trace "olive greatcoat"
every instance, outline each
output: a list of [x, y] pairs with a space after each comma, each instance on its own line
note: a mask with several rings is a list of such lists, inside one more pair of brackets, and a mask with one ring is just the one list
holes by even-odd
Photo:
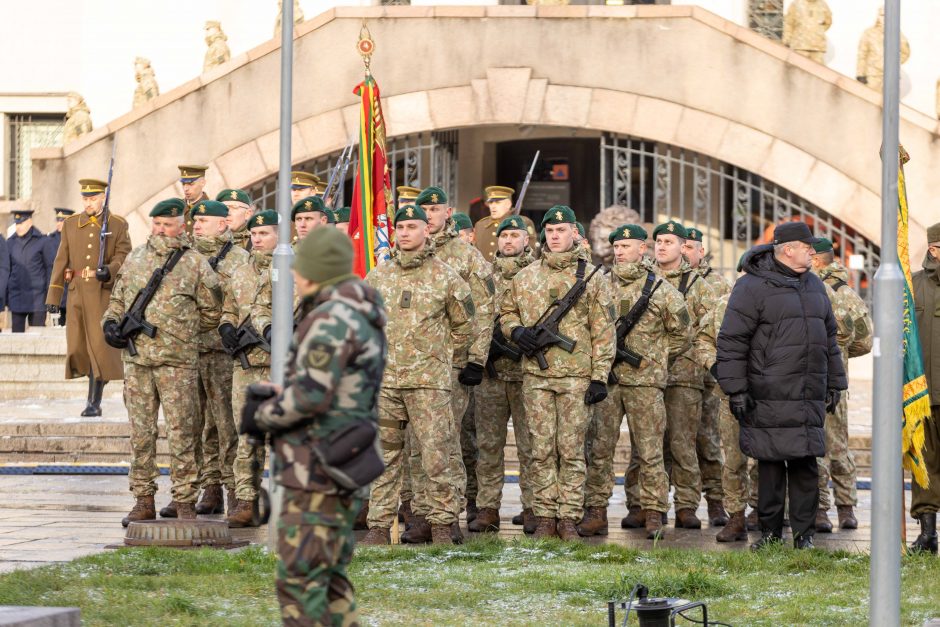
[[[104, 262], [110, 270], [111, 280], [102, 283], [95, 278], [100, 242], [100, 215], [90, 216], [83, 211], [67, 218], [63, 225], [59, 247], [55, 257], [45, 305], [60, 305], [64, 290], [68, 290], [66, 327], [67, 351], [65, 370], [66, 379], [80, 378], [91, 373], [99, 380], [123, 380], [123, 372], [120, 351], [105, 344], [101, 323], [102, 317], [108, 306], [113, 282], [131, 247], [128, 225], [125, 219], [111, 212], [109, 219]], [[66, 270], [71, 270], [73, 275], [67, 286], [65, 280]]]

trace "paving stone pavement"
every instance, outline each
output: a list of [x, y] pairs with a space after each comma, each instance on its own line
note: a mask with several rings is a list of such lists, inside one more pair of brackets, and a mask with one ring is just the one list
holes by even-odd
[[[65, 561], [107, 550], [104, 545], [122, 543], [124, 535], [120, 520], [134, 503], [127, 487], [127, 478], [123, 476], [85, 475], [23, 475], [19, 476], [0, 476], [0, 573]], [[854, 531], [837, 531], [831, 534], [816, 534], [816, 545], [829, 550], [868, 551], [870, 546], [870, 491], [860, 491], [858, 513], [860, 528]], [[653, 542], [645, 539], [643, 530], [622, 530], [618, 524], [626, 512], [622, 487], [617, 486], [608, 511], [610, 535], [582, 540], [594, 544], [609, 542], [651, 550]], [[747, 543], [719, 544], [714, 540], [716, 529], [676, 530], [670, 525], [661, 546], [695, 548], [709, 550], [744, 550]], [[510, 518], [520, 510], [518, 483], [507, 483], [504, 492], [500, 537], [509, 539], [522, 536], [522, 529], [510, 524]], [[267, 527], [255, 529], [232, 529], [232, 537], [265, 544], [268, 536]], [[158, 480], [157, 508], [169, 501], [169, 479], [164, 476]], [[915, 522], [908, 520], [907, 531], [910, 540], [919, 532]], [[707, 519], [704, 506], [697, 513], [703, 520]]]

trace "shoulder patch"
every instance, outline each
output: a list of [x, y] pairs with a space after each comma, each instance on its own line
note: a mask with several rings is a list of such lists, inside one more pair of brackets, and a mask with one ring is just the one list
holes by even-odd
[[334, 347], [320, 342], [313, 342], [309, 348], [306, 357], [306, 363], [309, 368], [320, 370], [324, 369], [330, 362], [335, 349]]
[[496, 289], [495, 282], [492, 275], [486, 277], [485, 282], [487, 290], [491, 296], [495, 295]]
[[468, 295], [461, 301], [467, 314], [471, 318], [475, 316], [476, 312], [475, 306], [471, 295]]

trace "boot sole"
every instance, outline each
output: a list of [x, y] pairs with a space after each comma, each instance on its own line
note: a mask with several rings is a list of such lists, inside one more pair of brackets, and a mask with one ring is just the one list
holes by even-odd
[[220, 514], [224, 513], [224, 508], [220, 507], [210, 509], [197, 507], [195, 510], [198, 515], [209, 515]]
[[730, 539], [718, 538], [716, 535], [716, 541], [720, 543], [728, 543], [733, 542], [746, 541], [749, 539], [747, 533], [742, 533], [737, 535]]

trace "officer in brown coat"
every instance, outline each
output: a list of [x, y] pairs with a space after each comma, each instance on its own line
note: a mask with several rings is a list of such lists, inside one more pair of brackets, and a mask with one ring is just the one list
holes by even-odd
[[[494, 262], [497, 250], [497, 229], [502, 220], [510, 215], [513, 209], [512, 197], [515, 192], [512, 188], [501, 186], [490, 186], [485, 188], [485, 202], [490, 212], [490, 216], [481, 218], [474, 227], [475, 246], [481, 251], [488, 262]], [[525, 224], [531, 243], [538, 239], [533, 222], [528, 217], [520, 216]]]
[[183, 198], [186, 203], [186, 233], [191, 236], [193, 228], [194, 218], [192, 214], [192, 209], [194, 205], [203, 200], [209, 200], [210, 198], [204, 190], [206, 183], [205, 173], [208, 169], [208, 166], [202, 165], [179, 165], [180, 176], [179, 180], [181, 184], [183, 192]]
[[81, 416], [100, 416], [103, 387], [109, 380], [123, 380], [123, 368], [119, 351], [107, 345], [104, 340], [101, 324], [102, 317], [108, 306], [113, 281], [131, 248], [127, 222], [121, 217], [109, 212], [108, 229], [103, 265], [98, 269], [101, 223], [107, 183], [93, 179], [80, 179], [80, 186], [84, 211], [68, 217], [62, 227], [60, 243], [55, 258], [45, 301], [47, 312], [58, 313], [64, 290], [68, 289], [66, 334], [67, 348], [65, 379], [89, 376], [88, 403]]

